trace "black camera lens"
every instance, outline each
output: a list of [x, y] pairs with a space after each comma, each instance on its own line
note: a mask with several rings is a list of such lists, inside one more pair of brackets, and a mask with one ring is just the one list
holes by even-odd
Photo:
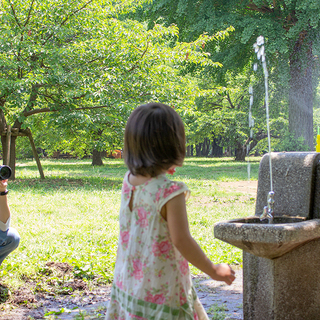
[[12, 171], [10, 167], [5, 165], [1, 166], [0, 167], [0, 180], [6, 180], [10, 178]]

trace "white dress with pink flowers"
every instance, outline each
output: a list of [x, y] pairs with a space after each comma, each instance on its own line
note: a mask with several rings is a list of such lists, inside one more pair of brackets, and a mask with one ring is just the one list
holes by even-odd
[[[160, 320], [182, 320], [208, 319], [206, 314], [197, 296], [192, 283], [188, 263], [174, 246], [170, 237], [167, 223], [160, 214], [162, 206], [172, 198], [182, 193], [189, 197], [190, 192], [184, 183], [171, 181], [163, 174], [149, 180], [145, 183], [135, 187], [130, 184], [128, 180], [129, 172], [124, 179], [121, 198], [120, 219], [120, 232], [115, 270], [110, 304], [107, 311], [106, 320], [122, 320], [137, 319]], [[130, 197], [134, 193], [131, 212], [129, 207]]]

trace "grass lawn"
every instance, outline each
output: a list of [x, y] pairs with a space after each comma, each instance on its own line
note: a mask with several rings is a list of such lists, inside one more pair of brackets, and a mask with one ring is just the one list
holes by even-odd
[[[122, 160], [112, 159], [104, 159], [104, 167], [91, 167], [91, 160], [42, 160], [46, 180], [40, 180], [35, 161], [18, 161], [15, 181], [9, 183], [9, 202], [12, 213], [11, 226], [17, 229], [22, 237], [19, 248], [6, 258], [0, 269], [1, 283], [13, 290], [32, 282], [34, 291], [51, 292], [55, 287], [55, 293], [62, 293], [69, 290], [65, 284], [68, 276], [95, 282], [111, 282], [117, 250], [118, 216], [122, 179], [127, 169]], [[216, 263], [242, 264], [242, 251], [213, 237], [213, 226], [215, 222], [254, 214], [255, 199], [244, 192], [239, 192], [228, 186], [228, 182], [241, 181], [247, 184], [247, 163], [234, 162], [231, 158], [214, 159], [210, 158], [187, 158], [182, 168], [178, 168], [173, 178], [185, 182], [192, 192], [187, 207], [191, 232], [208, 256]], [[54, 273], [47, 262], [64, 263], [73, 266], [72, 273]], [[260, 158], [251, 158], [251, 180], [257, 180]], [[197, 269], [192, 267], [192, 273], [200, 273]]]

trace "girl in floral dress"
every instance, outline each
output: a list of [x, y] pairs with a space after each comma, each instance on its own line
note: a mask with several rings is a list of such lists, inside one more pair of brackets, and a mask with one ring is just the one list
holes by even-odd
[[171, 107], [158, 103], [152, 103], [138, 107], [133, 111], [126, 125], [124, 144], [124, 156], [125, 162], [129, 169], [124, 178], [122, 190], [120, 214], [119, 219], [120, 231], [111, 300], [107, 311], [106, 320], [123, 320], [136, 319], [159, 320], [198, 320], [208, 319], [207, 315], [198, 298], [192, 283], [188, 261], [215, 280], [223, 281], [230, 285], [235, 279], [234, 271], [226, 264], [214, 264], [209, 260], [193, 238], [189, 231], [185, 202], [190, 193], [186, 185], [181, 182], [171, 181], [166, 177], [166, 173], [173, 173], [176, 167], [182, 165], [185, 155], [185, 136], [183, 123], [178, 114]]

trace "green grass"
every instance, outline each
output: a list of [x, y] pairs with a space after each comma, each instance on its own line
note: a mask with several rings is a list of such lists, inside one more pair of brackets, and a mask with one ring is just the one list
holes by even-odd
[[[13, 289], [17, 288], [29, 282], [37, 283], [33, 290], [51, 292], [53, 287], [67, 291], [68, 278], [75, 277], [90, 281], [107, 282], [112, 281], [117, 248], [118, 224], [118, 216], [122, 179], [127, 170], [122, 160], [115, 160], [104, 159], [104, 167], [91, 167], [91, 160], [41, 160], [46, 179], [40, 180], [35, 161], [19, 161], [16, 168], [16, 180], [9, 182], [9, 202], [12, 213], [11, 226], [17, 229], [22, 237], [19, 248], [8, 256], [0, 268], [1, 283]], [[242, 254], [240, 250], [214, 238], [213, 233], [214, 222], [251, 215], [254, 211], [254, 199], [221, 185], [229, 181], [247, 181], [247, 163], [234, 162], [231, 158], [214, 159], [204, 158], [188, 158], [182, 168], [178, 168], [173, 179], [185, 182], [192, 192], [187, 207], [191, 232], [210, 259], [217, 263], [242, 264]], [[67, 263], [74, 268], [73, 272], [64, 274], [55, 272], [46, 266], [47, 262]], [[258, 174], [259, 158], [252, 158], [251, 163], [251, 179], [257, 179]], [[198, 269], [192, 268], [192, 273], [199, 273]]]
[[226, 315], [225, 312], [227, 309], [226, 305], [224, 304], [223, 304], [219, 306], [218, 304], [215, 304], [209, 308], [208, 313], [208, 314], [213, 317], [210, 319], [215, 320], [224, 320], [226, 319]]

